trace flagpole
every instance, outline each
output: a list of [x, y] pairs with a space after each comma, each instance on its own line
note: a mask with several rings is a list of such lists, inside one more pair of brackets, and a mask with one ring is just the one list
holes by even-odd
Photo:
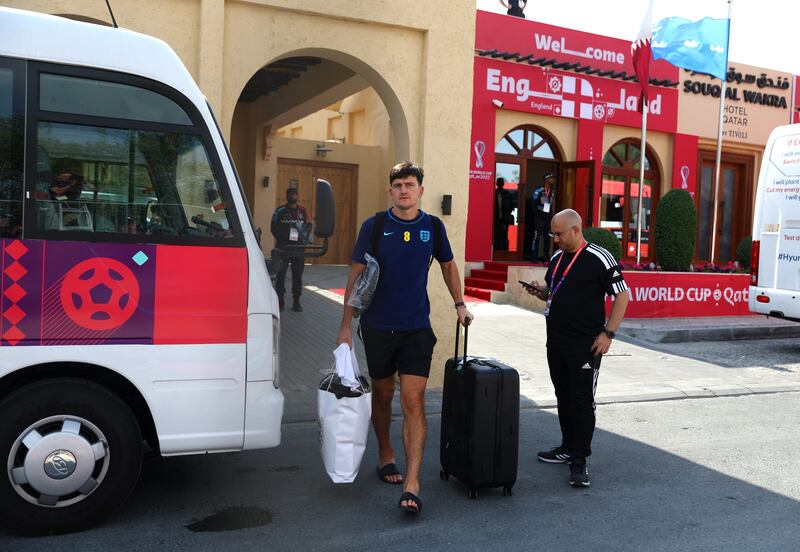
[[637, 265], [640, 264], [641, 254], [642, 220], [642, 205], [643, 187], [646, 156], [646, 138], [647, 116], [649, 109], [648, 103], [643, 100], [642, 113], [641, 147], [640, 150], [640, 169], [637, 212], [637, 250], [636, 259]]
[[[712, 201], [714, 206], [713, 212], [712, 229], [712, 237], [710, 257], [710, 262], [714, 264], [716, 245], [718, 210], [718, 196], [721, 160], [721, 154], [725, 99], [727, 84], [727, 74], [722, 79], [718, 127], [715, 172], [714, 192]], [[731, 16], [732, 0], [728, 0], [728, 46], [730, 42], [730, 22]], [[727, 63], [725, 70], [727, 71]]]

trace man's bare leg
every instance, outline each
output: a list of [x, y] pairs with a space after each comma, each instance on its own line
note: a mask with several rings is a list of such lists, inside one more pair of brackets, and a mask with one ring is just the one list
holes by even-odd
[[[396, 461], [390, 437], [391, 408], [395, 385], [394, 375], [390, 377], [372, 380], [372, 423], [377, 438], [379, 450], [379, 468]], [[399, 474], [385, 476], [385, 480], [394, 483], [399, 483], [403, 481], [403, 476]]]
[[[424, 410], [424, 395], [428, 379], [422, 376], [406, 375], [400, 375], [401, 403], [404, 418], [403, 427], [403, 439], [406, 456], [406, 476], [404, 490], [419, 496], [420, 490], [420, 473], [427, 430], [427, 422]], [[419, 506], [412, 501], [403, 501], [400, 506]]]

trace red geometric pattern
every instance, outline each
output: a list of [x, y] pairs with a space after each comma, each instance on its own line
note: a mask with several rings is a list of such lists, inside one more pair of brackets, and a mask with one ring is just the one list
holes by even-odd
[[2, 337], [9, 343], [12, 345], [18, 344], [25, 336], [25, 334], [15, 326], [12, 326], [9, 330], [4, 333]]
[[16, 303], [22, 299], [27, 293], [18, 283], [14, 283], [9, 287], [7, 288], [3, 294], [7, 298], [13, 303]]
[[5, 274], [15, 282], [19, 281], [28, 271], [18, 262], [15, 261], [7, 267], [4, 271]]
[[20, 241], [16, 240], [9, 245], [5, 248], [6, 253], [10, 256], [15, 260], [17, 260], [21, 257], [28, 252], [28, 248]]
[[4, 242], [3, 252], [13, 261], [8, 265], [8, 259], [3, 256], [3, 265], [7, 264], [3, 271], [2, 285], [6, 283], [8, 277], [12, 283], [3, 291], [3, 295], [11, 304], [3, 310], [4, 302], [0, 295], [0, 310], [2, 310], [2, 318], [11, 323], [11, 327], [4, 331], [1, 337], [12, 346], [17, 344], [26, 337], [25, 333], [17, 326], [27, 315], [23, 309], [17, 304], [21, 299], [27, 295], [27, 291], [18, 282], [29, 272], [19, 261], [29, 250], [19, 239], [8, 244]]
[[17, 325], [26, 315], [24, 311], [17, 305], [13, 304], [10, 308], [6, 309], [3, 313], [3, 317], [14, 325]]

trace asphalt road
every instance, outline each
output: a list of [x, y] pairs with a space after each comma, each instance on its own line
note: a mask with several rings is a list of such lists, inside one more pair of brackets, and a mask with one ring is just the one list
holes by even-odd
[[534, 452], [558, 442], [557, 422], [553, 410], [530, 408], [522, 410], [519, 478], [512, 497], [503, 497], [499, 491], [483, 491], [477, 500], [468, 500], [465, 488], [456, 482], [438, 480], [439, 417], [431, 416], [424, 471], [424, 511], [418, 519], [410, 518], [395, 507], [401, 489], [378, 482], [373, 471], [376, 458], [373, 439], [356, 483], [337, 487], [328, 481], [319, 459], [316, 423], [298, 423], [285, 426], [283, 445], [276, 449], [244, 453], [146, 460], [139, 486], [128, 503], [105, 524], [82, 533], [40, 538], [19, 538], [0, 532], [0, 550], [229, 550], [537, 550], [798, 550], [800, 507], [800, 464], [795, 447], [800, 433], [800, 393], [781, 393], [775, 394], [600, 405], [591, 468], [592, 488], [577, 490], [567, 486], [567, 467], [534, 461]]

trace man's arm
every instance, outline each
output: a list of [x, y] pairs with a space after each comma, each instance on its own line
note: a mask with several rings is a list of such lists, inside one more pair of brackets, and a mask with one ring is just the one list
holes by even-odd
[[[617, 331], [624, 317], [625, 312], [629, 302], [629, 290], [624, 291], [616, 294], [613, 303], [610, 316], [606, 325], [606, 329], [613, 332]], [[606, 334], [601, 332], [596, 338], [592, 346], [592, 350], [595, 355], [601, 355], [607, 353], [611, 344], [611, 340]]]
[[466, 307], [463, 303], [463, 298], [460, 275], [456, 264], [453, 260], [445, 262], [440, 262], [440, 265], [444, 281], [453, 299], [455, 304], [461, 304], [456, 309], [459, 323], [465, 326], [469, 325], [473, 317]]
[[270, 229], [273, 236], [276, 240], [279, 239], [278, 232], [279, 220], [281, 208], [280, 210], [280, 206], [274, 213], [271, 220], [271, 225]]
[[353, 317], [353, 307], [348, 304], [349, 299], [354, 285], [356, 281], [367, 266], [357, 262], [353, 262], [345, 291], [343, 317], [336, 343], [337, 346], [343, 343], [347, 343], [352, 350], [353, 345], [351, 324]]

